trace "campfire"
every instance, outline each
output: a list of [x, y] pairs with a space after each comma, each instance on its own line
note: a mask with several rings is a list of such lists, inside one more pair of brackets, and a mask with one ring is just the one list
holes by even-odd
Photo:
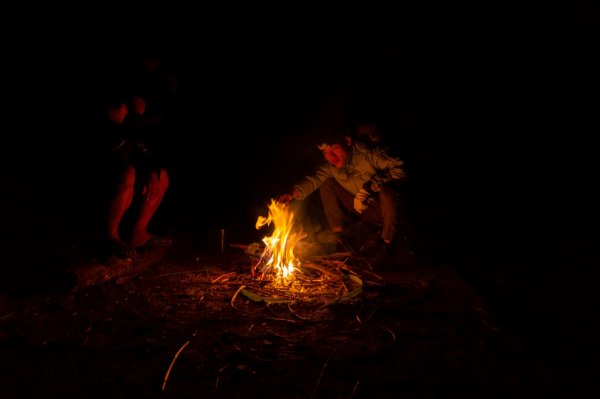
[[260, 215], [256, 223], [256, 228], [260, 229], [266, 226], [273, 224], [274, 230], [271, 236], [267, 236], [263, 238], [263, 242], [266, 246], [258, 263], [253, 266], [253, 274], [259, 273], [261, 279], [270, 278], [279, 285], [283, 286], [290, 285], [294, 280], [294, 275], [300, 265], [300, 260], [294, 255], [294, 249], [297, 243], [307, 236], [299, 229], [294, 229], [294, 214], [290, 211], [288, 206], [272, 200], [269, 206], [268, 218]]
[[295, 249], [307, 236], [300, 227], [296, 227], [294, 223], [294, 214], [287, 205], [271, 200], [268, 209], [268, 216], [260, 216], [256, 223], [256, 228], [261, 229], [267, 226], [272, 228], [272, 234], [263, 238], [264, 248], [251, 270], [253, 284], [244, 286], [240, 291], [253, 301], [278, 302], [317, 302], [323, 304], [327, 304], [354, 297], [362, 290], [362, 280], [346, 266], [344, 259], [324, 256], [319, 257], [301, 258], [295, 254]]

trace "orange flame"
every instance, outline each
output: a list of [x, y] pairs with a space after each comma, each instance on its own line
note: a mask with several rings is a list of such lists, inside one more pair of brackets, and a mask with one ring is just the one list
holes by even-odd
[[283, 282], [289, 282], [296, 267], [300, 263], [294, 254], [294, 248], [296, 244], [306, 236], [299, 228], [298, 232], [294, 230], [294, 214], [289, 210], [289, 206], [271, 199], [271, 203], [268, 207], [269, 210], [268, 217], [260, 216], [256, 223], [256, 228], [259, 229], [266, 225], [274, 224], [274, 230], [272, 235], [264, 237], [262, 240], [266, 246], [260, 260], [254, 268], [261, 266], [261, 271], [263, 277], [267, 274], [273, 274], [278, 281]]

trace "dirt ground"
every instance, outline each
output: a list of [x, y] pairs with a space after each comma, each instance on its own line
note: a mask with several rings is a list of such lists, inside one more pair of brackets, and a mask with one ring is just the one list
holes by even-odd
[[241, 249], [210, 256], [174, 248], [141, 272], [93, 284], [80, 284], [67, 292], [32, 296], [4, 305], [0, 314], [0, 397], [155, 398], [243, 398], [426, 398], [454, 396], [473, 398], [547, 397], [555, 389], [551, 370], [528, 352], [519, 338], [492, 319], [482, 298], [448, 266], [404, 255], [396, 257], [389, 268], [375, 271], [368, 259], [342, 255], [305, 259], [306, 280], [315, 283], [306, 296], [269, 291], [251, 270], [257, 259]]

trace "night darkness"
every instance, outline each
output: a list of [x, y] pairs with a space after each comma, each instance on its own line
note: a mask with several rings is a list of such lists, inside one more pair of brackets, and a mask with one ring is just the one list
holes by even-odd
[[[534, 9], [513, 1], [492, 6], [462, 7], [450, 1], [439, 5], [403, 7], [393, 12], [370, 9], [337, 14], [323, 9], [274, 10], [197, 10], [173, 6], [165, 10], [122, 10], [117, 7], [51, 6], [18, 6], [2, 11], [2, 69], [3, 123], [2, 165], [4, 245], [11, 261], [3, 267], [8, 282], [24, 273], [10, 269], [13, 262], [25, 270], [37, 270], [54, 248], [85, 241], [95, 215], [86, 173], [78, 163], [92, 131], [99, 94], [109, 85], [115, 69], [136, 46], [147, 46], [146, 37], [164, 50], [180, 81], [179, 106], [170, 141], [171, 188], [153, 223], [155, 230], [184, 237], [199, 247], [216, 246], [218, 229], [227, 229], [232, 241], [249, 242], [257, 238], [254, 226], [257, 216], [265, 213], [268, 200], [280, 194], [321, 159], [315, 147], [320, 133], [339, 128], [363, 115], [378, 121], [389, 143], [406, 162], [417, 220], [431, 250], [479, 286], [517, 324], [535, 318], [522, 332], [533, 336], [553, 325], [561, 326], [546, 340], [555, 344], [568, 340], [581, 342], [563, 351], [586, 352], [584, 361], [599, 353], [593, 323], [598, 321], [596, 275], [598, 246], [596, 220], [598, 168], [594, 140], [600, 122], [597, 104], [599, 75], [598, 8], [571, 5], [568, 9], [548, 5]], [[568, 359], [581, 359], [574, 352]]]

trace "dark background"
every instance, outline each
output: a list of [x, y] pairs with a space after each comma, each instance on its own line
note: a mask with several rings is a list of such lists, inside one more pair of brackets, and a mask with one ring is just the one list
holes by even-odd
[[155, 231], [181, 235], [200, 248], [216, 249], [219, 229], [225, 229], [230, 242], [249, 242], [260, 237], [253, 227], [258, 215], [264, 215], [269, 199], [279, 194], [321, 159], [315, 147], [319, 134], [359, 115], [368, 115], [378, 122], [388, 142], [406, 162], [416, 219], [430, 250], [443, 262], [450, 262], [479, 287], [499, 313], [542, 347], [557, 346], [579, 363], [598, 351], [592, 338], [598, 318], [595, 271], [597, 267], [596, 187], [598, 178], [595, 138], [598, 127], [598, 8], [572, 2], [569, 6], [548, 4], [535, 8], [514, 1], [468, 8], [450, 1], [435, 5], [397, 6], [396, 11], [372, 8], [328, 10], [320, 7], [213, 9], [172, 4], [155, 9], [102, 5], [95, 8], [79, 4], [2, 6], [2, 85], [3, 107], [2, 184], [4, 245], [11, 256], [4, 268], [8, 275], [58, 268], [52, 249], [85, 240], [97, 210], [84, 169], [78, 162], [93, 129], [99, 96], [132, 50], [153, 43], [165, 49], [180, 81], [179, 107], [168, 147], [171, 158], [171, 187], [152, 225]]

